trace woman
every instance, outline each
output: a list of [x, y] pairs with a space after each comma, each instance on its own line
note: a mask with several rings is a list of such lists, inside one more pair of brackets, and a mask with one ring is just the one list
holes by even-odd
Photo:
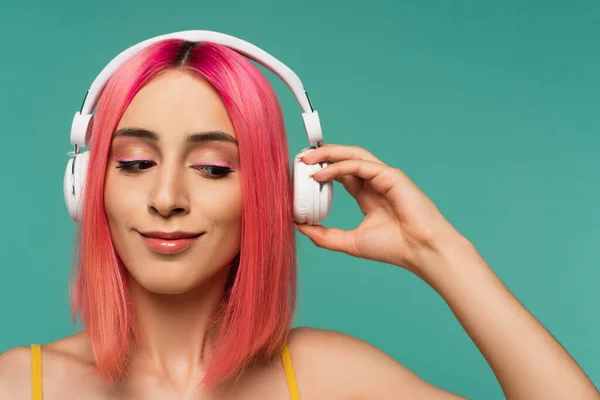
[[[462, 398], [426, 383], [390, 357], [366, 343], [343, 334], [307, 328], [291, 329], [295, 295], [295, 252], [289, 160], [282, 115], [275, 95], [264, 76], [245, 57], [219, 44], [164, 40], [139, 52], [115, 71], [100, 99], [92, 131], [90, 155], [74, 285], [73, 308], [87, 330], [40, 347], [14, 347], [0, 357], [0, 399], [58, 399], [359, 399], [363, 398], [450, 399]], [[328, 144], [303, 154], [303, 162], [312, 166], [324, 161], [329, 165], [312, 176], [317, 182], [339, 181], [357, 201], [366, 219], [352, 232], [299, 223], [295, 228], [321, 247], [407, 269], [424, 280], [442, 296], [489, 363], [509, 399], [599, 399], [598, 391], [570, 356], [501, 283], [468, 240], [447, 222], [430, 200], [398, 169], [386, 165], [362, 148]]]

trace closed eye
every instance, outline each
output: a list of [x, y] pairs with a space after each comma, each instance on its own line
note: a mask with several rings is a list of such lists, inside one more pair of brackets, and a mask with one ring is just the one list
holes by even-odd
[[[235, 170], [229, 166], [206, 164], [202, 165], [196, 165], [192, 167], [206, 177], [212, 179], [216, 179], [223, 178]], [[118, 164], [116, 168], [120, 169], [129, 173], [140, 173], [151, 168], [157, 164], [153, 161], [149, 160], [117, 160]]]
[[121, 169], [125, 171], [134, 173], [143, 171], [153, 167], [156, 163], [150, 160], [136, 160], [126, 161], [118, 160], [117, 168]]
[[208, 165], [197, 165], [192, 168], [196, 169], [203, 175], [209, 178], [214, 179], [222, 178], [234, 171], [231, 167], [226, 166], [214, 165], [206, 164]]

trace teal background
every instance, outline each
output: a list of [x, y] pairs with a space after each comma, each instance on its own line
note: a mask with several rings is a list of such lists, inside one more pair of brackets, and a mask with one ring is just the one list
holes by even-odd
[[[476, 247], [514, 294], [535, 314], [576, 359], [597, 386], [600, 382], [600, 317], [597, 313], [600, 251], [599, 129], [600, 125], [600, 2], [596, 1], [315, 1], [153, 1], [53, 2], [1, 0], [0, 7], [0, 136], [0, 154], [2, 229], [0, 233], [0, 352], [17, 345], [49, 342], [73, 333], [68, 304], [68, 282], [74, 227], [63, 204], [62, 181], [67, 158], [71, 120], [93, 78], [109, 60], [126, 47], [151, 36], [186, 29], [210, 29], [239, 36], [267, 50], [298, 72], [321, 116], [326, 142], [363, 146], [384, 161], [405, 171], [434, 201], [444, 214]], [[297, 324], [337, 330], [362, 338], [383, 350], [433, 384], [471, 398], [503, 399], [493, 373], [441, 298], [432, 289], [405, 270], [320, 249], [300, 237], [300, 288]], [[306, 146], [299, 109], [292, 95], [274, 75], [268, 74], [279, 94], [285, 111], [292, 155]], [[325, 225], [351, 229], [363, 217], [350, 196], [337, 185], [332, 212]]]

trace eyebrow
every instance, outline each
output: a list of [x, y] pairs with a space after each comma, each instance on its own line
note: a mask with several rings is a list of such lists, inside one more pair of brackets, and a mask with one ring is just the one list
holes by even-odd
[[[234, 143], [237, 147], [238, 143], [235, 137], [222, 131], [214, 130], [199, 132], [188, 135], [186, 139], [186, 142], [194, 144], [211, 141], [217, 141]], [[112, 138], [123, 137], [136, 137], [152, 141], [158, 141], [158, 134], [150, 130], [139, 128], [122, 128], [113, 133]]]

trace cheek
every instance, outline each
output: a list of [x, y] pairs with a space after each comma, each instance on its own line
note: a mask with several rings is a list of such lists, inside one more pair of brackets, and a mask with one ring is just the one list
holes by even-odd
[[242, 208], [242, 200], [241, 189], [239, 185], [233, 184], [216, 188], [214, 187], [208, 190], [200, 190], [195, 193], [194, 197], [197, 208], [200, 210], [202, 215], [207, 217], [215, 225], [236, 225], [241, 224]]
[[104, 190], [104, 201], [107, 217], [112, 227], [119, 225], [126, 225], [132, 212], [142, 204], [144, 191], [135, 185], [123, 181], [124, 177], [121, 177], [114, 173], [107, 172]]

